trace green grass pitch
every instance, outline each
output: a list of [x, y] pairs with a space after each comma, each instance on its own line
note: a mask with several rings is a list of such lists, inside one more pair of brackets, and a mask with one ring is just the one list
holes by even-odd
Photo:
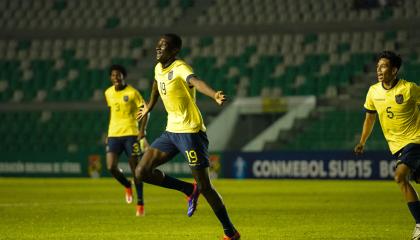
[[[71, 239], [102, 240], [106, 239], [179, 240], [214, 240], [222, 238], [222, 229], [204, 198], [200, 196], [198, 210], [192, 218], [186, 216], [186, 201], [184, 196], [178, 192], [145, 184], [146, 217], [135, 217], [135, 205], [125, 204], [123, 188], [113, 179], [78, 179], [0, 178], [0, 239]], [[409, 239], [414, 224], [396, 184], [391, 181], [337, 181], [315, 180], [215, 180], [214, 185], [223, 197], [232, 221], [241, 233], [243, 240], [274, 239], [364, 239]]]

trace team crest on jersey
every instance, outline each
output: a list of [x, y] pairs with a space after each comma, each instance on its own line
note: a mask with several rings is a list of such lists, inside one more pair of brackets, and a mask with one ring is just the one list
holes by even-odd
[[399, 94], [395, 96], [395, 100], [397, 104], [402, 104], [404, 101], [403, 95], [401, 94]]
[[128, 96], [123, 96], [123, 100], [126, 102], [128, 102], [129, 98]]
[[170, 71], [168, 74], [168, 80], [172, 80], [173, 76], [173, 71]]

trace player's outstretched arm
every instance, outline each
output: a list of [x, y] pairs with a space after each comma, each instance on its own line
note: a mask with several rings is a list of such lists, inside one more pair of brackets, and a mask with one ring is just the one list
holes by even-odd
[[192, 77], [189, 81], [189, 83], [193, 86], [200, 92], [210, 97], [216, 101], [218, 105], [223, 105], [224, 102], [227, 101], [227, 98], [222, 91], [216, 91], [209, 86], [203, 81], [195, 77]]
[[155, 105], [158, 99], [159, 95], [158, 89], [156, 81], [154, 81], [152, 87], [150, 99], [148, 103], [146, 103], [140, 107], [137, 113], [136, 118], [136, 119], [140, 121], [141, 120], [146, 116], [147, 116], [150, 111], [151, 113], [151, 111]]
[[366, 112], [365, 120], [364, 121], [363, 128], [360, 140], [358, 144], [354, 147], [354, 151], [356, 155], [359, 155], [363, 153], [365, 144], [372, 131], [376, 118], [376, 113], [372, 113]]

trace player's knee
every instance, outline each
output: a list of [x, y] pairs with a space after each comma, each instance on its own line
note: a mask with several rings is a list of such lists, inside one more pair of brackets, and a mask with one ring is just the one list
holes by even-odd
[[395, 174], [394, 179], [397, 184], [402, 185], [400, 184], [405, 184], [409, 183], [408, 176], [405, 174], [397, 171]]
[[142, 168], [138, 165], [135, 169], [135, 177], [136, 179], [141, 181], [143, 177], [142, 170]]
[[135, 178], [138, 180], [143, 181], [147, 181], [150, 175], [149, 170], [146, 166], [142, 165], [139, 164], [136, 168], [135, 171]]
[[118, 167], [116, 165], [110, 164], [112, 165], [107, 165], [107, 170], [112, 174], [118, 173], [116, 172], [119, 171]]

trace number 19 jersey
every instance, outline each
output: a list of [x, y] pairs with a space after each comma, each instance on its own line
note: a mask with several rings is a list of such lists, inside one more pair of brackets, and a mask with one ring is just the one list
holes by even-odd
[[189, 80], [194, 74], [191, 67], [182, 60], [175, 60], [171, 65], [166, 68], [163, 68], [161, 63], [158, 63], [155, 68], [155, 80], [158, 86], [159, 92], [166, 110], [168, 114], [167, 121], [166, 131], [176, 133], [194, 133], [206, 130], [201, 114], [195, 101], [195, 88], [189, 85]]

